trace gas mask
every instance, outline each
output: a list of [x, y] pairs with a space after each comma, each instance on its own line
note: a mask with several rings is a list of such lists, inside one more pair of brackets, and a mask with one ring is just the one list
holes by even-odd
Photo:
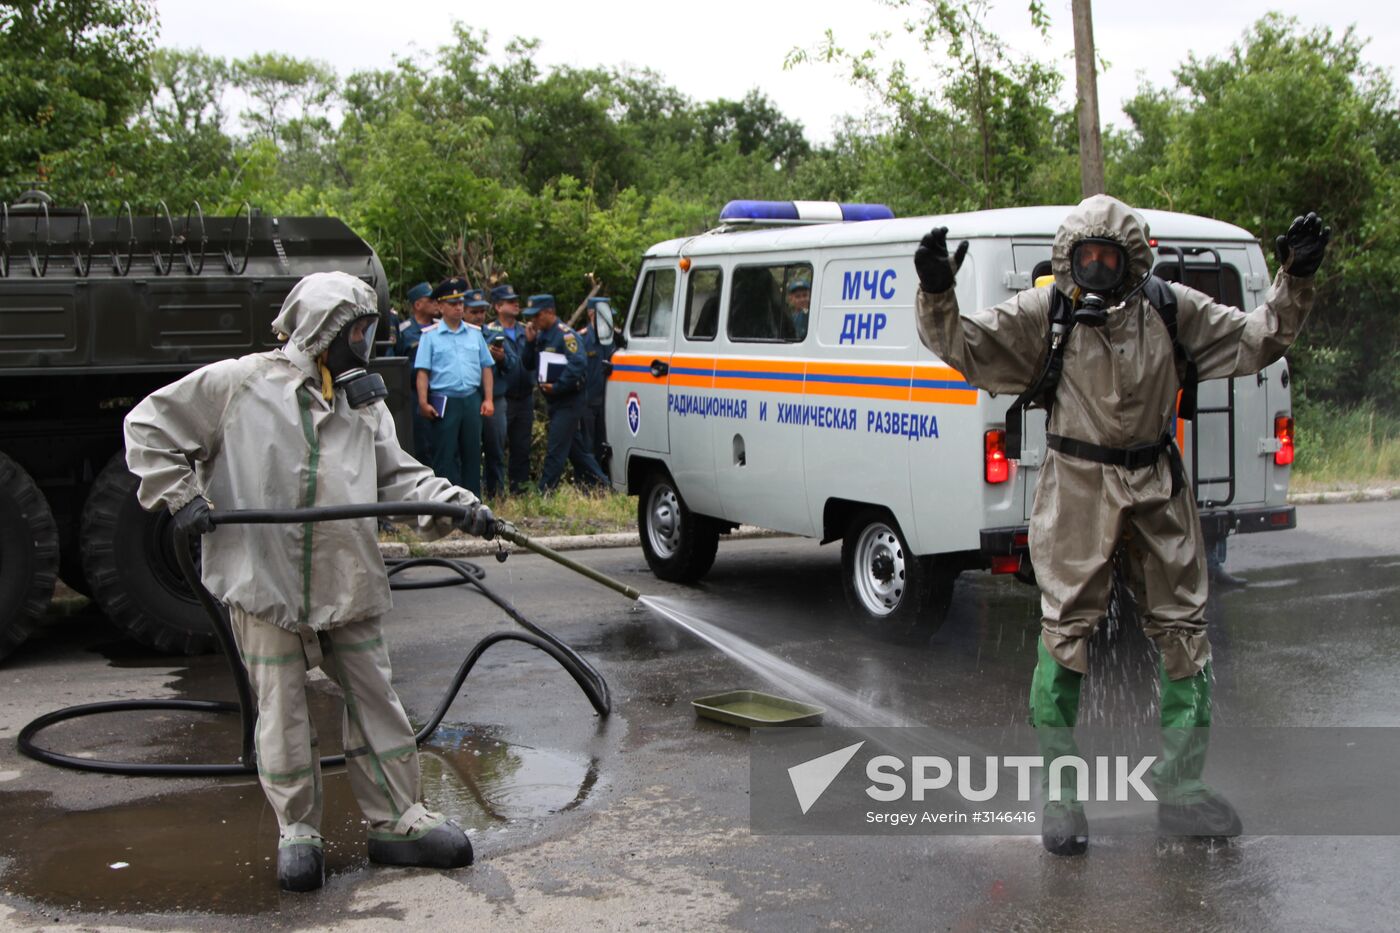
[[1092, 237], [1076, 241], [1070, 253], [1070, 268], [1072, 280], [1080, 290], [1079, 302], [1074, 312], [1074, 322], [1102, 327], [1107, 321], [1108, 308], [1120, 300], [1128, 275], [1128, 258], [1124, 247], [1113, 239]]
[[344, 389], [348, 403], [355, 409], [362, 408], [388, 396], [387, 388], [381, 375], [366, 370], [373, 350], [373, 340], [379, 316], [371, 314], [353, 319], [338, 333], [326, 351], [325, 365], [331, 374], [335, 386]]

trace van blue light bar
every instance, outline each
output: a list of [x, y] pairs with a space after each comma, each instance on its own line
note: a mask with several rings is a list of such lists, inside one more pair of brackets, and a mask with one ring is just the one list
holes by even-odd
[[894, 214], [887, 206], [880, 204], [841, 203], [826, 201], [781, 201], [733, 200], [726, 204], [720, 214], [720, 221], [732, 224], [762, 223], [771, 224], [804, 224], [893, 219]]

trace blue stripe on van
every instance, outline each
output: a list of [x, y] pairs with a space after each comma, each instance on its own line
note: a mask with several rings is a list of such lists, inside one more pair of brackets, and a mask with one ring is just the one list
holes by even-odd
[[940, 389], [945, 389], [975, 391], [974, 387], [964, 381], [948, 380], [925, 380], [915, 379], [912, 383], [913, 388]]

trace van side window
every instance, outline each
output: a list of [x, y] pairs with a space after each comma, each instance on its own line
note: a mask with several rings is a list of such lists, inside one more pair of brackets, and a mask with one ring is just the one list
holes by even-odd
[[629, 326], [629, 335], [638, 338], [667, 336], [673, 311], [676, 277], [675, 269], [654, 269], [646, 273], [637, 301], [637, 306]]
[[808, 328], [812, 275], [812, 266], [808, 262], [767, 266], [739, 266], [733, 272], [727, 329], [728, 338], [737, 341], [772, 342], [800, 342], [805, 339]]
[[1244, 298], [1241, 279], [1238, 271], [1233, 265], [1223, 264], [1217, 267], [1214, 263], [1207, 264], [1189, 263], [1185, 264], [1185, 276], [1183, 281], [1181, 263], [1169, 260], [1159, 264], [1154, 271], [1157, 276], [1168, 281], [1181, 283], [1206, 294], [1220, 303], [1237, 308], [1243, 308]]
[[689, 340], [711, 340], [717, 335], [722, 281], [722, 270], [715, 268], [696, 268], [689, 273], [685, 306], [684, 335]]

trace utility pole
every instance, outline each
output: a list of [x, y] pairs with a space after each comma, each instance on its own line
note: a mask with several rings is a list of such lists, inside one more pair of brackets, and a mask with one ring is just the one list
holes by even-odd
[[1072, 0], [1072, 14], [1076, 63], [1078, 132], [1080, 156], [1082, 195], [1086, 197], [1105, 192], [1104, 166], [1100, 128], [1094, 43], [1092, 29], [1092, 17], [1090, 0]]

